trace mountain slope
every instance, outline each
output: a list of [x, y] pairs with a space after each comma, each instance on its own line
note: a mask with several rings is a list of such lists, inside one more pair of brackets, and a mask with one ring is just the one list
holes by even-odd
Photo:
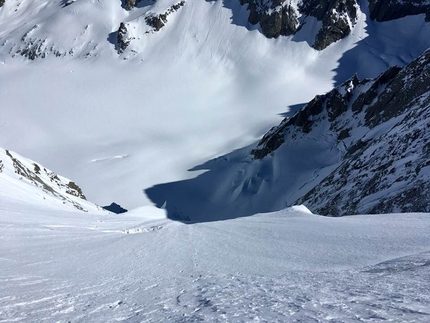
[[[426, 23], [423, 14], [381, 23], [368, 19], [367, 6], [359, 8], [356, 25], [350, 35], [319, 52], [308, 46], [319, 30], [319, 23], [312, 18], [294, 35], [269, 40], [249, 23], [247, 9], [235, 0], [209, 2], [197, 0], [190, 0], [163, 19], [167, 10], [179, 2], [170, 0], [141, 1], [130, 11], [125, 10], [119, 0], [77, 0], [69, 5], [64, 1], [24, 0], [19, 2], [7, 1], [0, 9], [0, 107], [0, 146], [9, 147], [78, 182], [90, 200], [104, 206], [114, 201], [128, 209], [151, 203], [142, 191], [156, 184], [186, 179], [194, 175], [186, 170], [207, 160], [253, 143], [291, 107], [311, 100], [316, 94], [325, 92], [349, 78], [352, 70], [361, 77], [374, 77], [393, 64], [404, 66], [430, 45], [430, 24]], [[118, 32], [122, 22], [127, 29], [127, 35], [133, 38], [122, 53], [118, 54]], [[147, 17], [162, 17], [164, 26], [155, 32], [146, 22]]]
[[407, 212], [429, 212], [429, 202], [430, 158], [428, 146], [430, 114], [430, 49], [418, 58], [404, 68], [393, 67], [375, 79], [358, 80], [356, 76], [326, 94], [317, 96], [291, 118], [287, 118], [278, 126], [273, 128], [256, 144], [221, 157], [196, 168], [211, 170], [195, 179], [175, 183], [159, 185], [147, 190], [147, 194], [160, 207], [164, 205], [172, 218], [181, 220], [208, 221], [277, 210], [301, 202], [315, 213], [333, 216], [362, 213]]
[[9, 150], [0, 149], [0, 199], [3, 210], [7, 208], [10, 203], [18, 204], [22, 203], [23, 207], [28, 204], [41, 205], [47, 208], [56, 208], [69, 210], [74, 208], [84, 212], [90, 211], [104, 213], [101, 208], [87, 201], [80, 187], [75, 183], [64, 177], [57, 174], [35, 162]]
[[192, 322], [249, 321], [291, 322], [316, 320], [330, 322], [334, 316], [338, 321], [359, 322], [370, 319], [426, 322], [429, 314], [429, 254], [430, 238], [428, 234], [429, 214], [397, 214], [330, 218], [313, 215], [302, 206], [270, 214], [232, 220], [188, 225], [163, 218], [163, 212], [147, 207], [121, 215], [81, 212], [73, 208], [49, 208], [24, 202], [19, 205], [0, 204], [0, 299], [0, 320], [20, 322], [37, 321], [127, 321], [131, 322], [154, 321]]

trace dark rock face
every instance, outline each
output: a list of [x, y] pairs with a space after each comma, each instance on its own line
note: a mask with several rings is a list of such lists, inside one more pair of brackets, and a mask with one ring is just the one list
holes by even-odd
[[129, 11], [135, 7], [137, 2], [136, 0], [125, 0], [124, 3], [124, 8]]
[[129, 211], [125, 209], [120, 206], [120, 205], [113, 202], [108, 206], [103, 206], [102, 208], [116, 214], [120, 214], [128, 212]]
[[129, 45], [131, 40], [127, 37], [127, 30], [126, 26], [124, 22], [121, 22], [118, 30], [117, 37], [118, 47], [119, 45], [118, 53], [121, 54]]
[[157, 15], [150, 15], [145, 18], [145, 22], [155, 30], [153, 31], [158, 31], [163, 27], [164, 27], [167, 22], [167, 17], [172, 13], [178, 10], [183, 6], [185, 5], [185, 1], [182, 1], [178, 3], [173, 5], [169, 8], [167, 9], [165, 13]]
[[150, 26], [154, 28], [155, 31], [159, 31], [163, 26], [164, 28], [166, 21], [167, 23], [167, 16], [164, 14], [159, 15], [149, 16], [145, 18], [145, 22]]
[[276, 0], [269, 2], [261, 0], [245, 0], [240, 2], [243, 4], [248, 3], [248, 8], [250, 12], [248, 20], [251, 24], [255, 24], [260, 23], [264, 35], [269, 38], [276, 38], [281, 35], [287, 36], [293, 34], [298, 30], [299, 22], [297, 14], [293, 7], [287, 4], [287, 1], [283, 0]]
[[[164, 13], [157, 15], [150, 13], [145, 17], [145, 23], [153, 29], [145, 32], [146, 33], [157, 32], [166, 25], [168, 16], [174, 12], [178, 10], [185, 5], [185, 1], [181, 1], [169, 7]], [[129, 34], [127, 27], [130, 28], [129, 24], [125, 24], [124, 22], [121, 22], [120, 26], [117, 33], [118, 53], [119, 54], [123, 53], [128, 46], [129, 46], [131, 42], [135, 37]]]
[[0, 0], [0, 7], [2, 7], [4, 5], [5, 1], [6, 0]]
[[272, 12], [272, 13], [265, 12], [261, 15], [260, 20], [260, 24], [264, 35], [269, 38], [275, 38], [281, 35], [287, 36], [293, 34], [297, 31], [299, 25], [297, 16], [294, 10], [291, 6], [286, 6], [281, 10]]
[[426, 14], [426, 21], [430, 21], [430, 3], [426, 0], [411, 0], [407, 1], [395, 0], [369, 0], [369, 6], [370, 18], [381, 22], [386, 21], [392, 20], [404, 17], [409, 15]]
[[[322, 26], [316, 35], [313, 47], [318, 50], [322, 50], [337, 41], [342, 39], [350, 34], [357, 21], [359, 4], [358, 6], [357, 0], [317, 0], [299, 1], [297, 10], [293, 8], [288, 0], [241, 0], [241, 4], [248, 4], [249, 16], [248, 21], [254, 25], [260, 23], [262, 33], [269, 38], [276, 38], [282, 35], [286, 36], [294, 34], [300, 29], [301, 24], [306, 16], [311, 16], [322, 22]], [[409, 15], [426, 14], [426, 21], [430, 21], [430, 3], [426, 0], [411, 0], [407, 1], [395, 0], [370, 0], [369, 4], [370, 18], [378, 21], [386, 21], [401, 18]]]
[[358, 5], [355, 0], [342, 0], [338, 1], [334, 0], [314, 0], [312, 1], [304, 2], [300, 7], [301, 12], [307, 15], [316, 17], [319, 20], [323, 22], [323, 26], [319, 31], [316, 37], [313, 47], [318, 50], [324, 49], [333, 43], [347, 36], [351, 31], [356, 22]]
[[82, 199], [86, 200], [86, 198], [82, 191], [82, 189], [74, 182], [70, 181], [67, 185], [68, 189], [67, 192], [68, 194], [73, 195]]
[[286, 36], [294, 34], [300, 29], [300, 17], [312, 16], [323, 22], [323, 26], [318, 33], [315, 40], [314, 48], [320, 50], [345, 37], [349, 34], [357, 19], [357, 10], [358, 6], [355, 0], [313, 0], [305, 2], [299, 2], [298, 11], [291, 6], [289, 1], [283, 0], [264, 1], [262, 0], [242, 0], [242, 4], [248, 3], [248, 8], [250, 12], [248, 21], [252, 24], [260, 23], [262, 33], [269, 38], [276, 38], [281, 35]]
[[347, 1], [345, 2], [336, 2], [331, 6], [328, 7], [329, 9], [322, 19], [323, 25], [316, 36], [315, 42], [313, 47], [318, 50], [324, 49], [333, 43], [349, 35], [357, 19], [357, 7], [355, 1]]
[[428, 49], [424, 54], [404, 68], [392, 67], [376, 79], [359, 81], [355, 76], [337, 88], [324, 95], [316, 97], [292, 118], [284, 120], [278, 127], [274, 127], [265, 135], [251, 154], [258, 160], [264, 159], [269, 155], [275, 156], [287, 139], [292, 146], [297, 138], [320, 135], [336, 136], [344, 152], [338, 167], [292, 204], [304, 204], [315, 213], [334, 216], [362, 213], [430, 212], [430, 53]]

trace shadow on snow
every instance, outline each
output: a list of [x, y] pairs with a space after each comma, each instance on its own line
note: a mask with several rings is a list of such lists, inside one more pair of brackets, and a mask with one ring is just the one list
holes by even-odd
[[[305, 173], [309, 182], [304, 182], [301, 187], [297, 185], [301, 179], [299, 174], [293, 181], [303, 196], [316, 183], [315, 178], [319, 176], [323, 177], [332, 166], [336, 164], [336, 154], [328, 155], [324, 149], [330, 149], [329, 145], [312, 147], [299, 151], [299, 157], [295, 156], [293, 147], [278, 166], [270, 156], [260, 160], [253, 160], [250, 152], [258, 143], [254, 144], [209, 161], [190, 170], [191, 171], [208, 170], [194, 179], [156, 185], [143, 191], [157, 207], [166, 209], [168, 218], [186, 223], [216, 221], [248, 216], [260, 213], [277, 211], [293, 204], [295, 200], [290, 197], [299, 195], [292, 193], [288, 195], [283, 194], [286, 188], [285, 183], [277, 186], [273, 184], [275, 167], [291, 167], [288, 174], [289, 180], [297, 169]], [[362, 11], [366, 16], [366, 37], [357, 39], [356, 46], [345, 52], [339, 60], [333, 80], [336, 86], [341, 84], [355, 74], [361, 79], [375, 77], [393, 65], [405, 66], [430, 46], [430, 38], [426, 37], [430, 32], [430, 24], [425, 24], [424, 15], [402, 18], [403, 21], [398, 20], [382, 24], [369, 20], [366, 7], [362, 3]], [[232, 10], [232, 24], [244, 27], [249, 30], [260, 29], [259, 25], [253, 26], [247, 21], [248, 17], [247, 7], [240, 5], [239, 1], [224, 0], [222, 5]], [[310, 40], [317, 27], [314, 21], [290, 39], [296, 42], [306, 41], [311, 45]], [[301, 164], [306, 164], [307, 160], [314, 158], [315, 153], [321, 160], [333, 158], [326, 164], [320, 161], [313, 165], [303, 169]], [[306, 104], [292, 105], [283, 116], [289, 118]], [[281, 181], [286, 178], [284, 173]], [[355, 38], [354, 31], [351, 36]], [[407, 31], [403, 30], [407, 25]]]

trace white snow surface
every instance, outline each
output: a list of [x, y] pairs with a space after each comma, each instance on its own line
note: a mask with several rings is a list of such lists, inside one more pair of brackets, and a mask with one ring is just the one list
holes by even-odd
[[299, 322], [355, 322], [389, 320], [408, 322], [428, 322], [430, 303], [428, 291], [430, 287], [430, 214], [396, 214], [331, 218], [314, 215], [300, 206], [278, 212], [225, 221], [188, 224], [167, 220], [163, 211], [150, 206], [139, 208], [123, 215], [115, 215], [104, 212], [81, 212], [65, 206], [47, 207], [46, 202], [28, 202], [25, 194], [15, 194], [14, 200], [1, 193], [0, 202], [0, 322], [167, 322]]
[[[430, 24], [425, 24], [423, 14], [393, 22], [368, 24], [365, 13], [361, 13], [352, 35], [319, 53], [309, 46], [308, 40], [313, 38], [320, 24], [308, 22], [296, 36], [266, 39], [258, 30], [247, 23], [248, 11], [235, 0], [215, 1], [188, 0], [182, 8], [168, 16], [168, 22], [160, 31], [146, 34], [145, 17], [152, 13], [159, 13], [175, 3], [171, 0], [143, 1], [130, 12], [124, 11], [119, 0], [77, 0], [66, 7], [64, 1], [23, 0], [18, 2], [7, 1], [0, 11], [0, 146], [17, 151], [76, 181], [82, 188], [88, 199], [100, 205], [107, 205], [114, 201], [128, 209], [151, 204], [143, 191], [156, 184], [186, 179], [198, 175], [186, 171], [206, 161], [255, 142], [268, 129], [279, 122], [279, 114], [288, 111], [290, 106], [309, 101], [314, 95], [324, 93], [356, 71], [361, 76], [375, 76], [393, 64], [403, 65], [417, 56], [430, 45]], [[137, 27], [131, 32], [135, 38], [123, 54], [118, 55], [114, 44], [120, 21]], [[31, 61], [21, 56], [17, 51], [37, 45], [39, 52], [47, 56]]]

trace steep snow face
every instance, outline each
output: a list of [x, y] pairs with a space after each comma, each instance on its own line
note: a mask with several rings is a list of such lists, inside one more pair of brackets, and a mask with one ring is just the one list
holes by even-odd
[[[77, 0], [66, 6], [64, 1], [24, 0], [20, 2], [7, 1], [0, 11], [0, 146], [15, 150], [78, 182], [90, 200], [104, 206], [114, 201], [127, 209], [150, 203], [143, 190], [156, 184], [193, 177], [187, 170], [203, 162], [254, 142], [272, 125], [279, 122], [279, 115], [289, 110], [288, 106], [307, 102], [318, 93], [329, 91], [334, 83], [344, 82], [343, 74], [352, 69], [362, 76], [375, 76], [393, 64], [404, 65], [430, 45], [429, 29], [422, 16], [384, 23], [367, 24], [366, 15], [360, 13], [352, 35], [318, 53], [307, 43], [317, 32], [320, 23], [312, 18], [293, 36], [269, 40], [247, 22], [247, 9], [236, 1], [213, 1], [188, 0], [176, 11], [168, 11], [179, 2], [168, 0], [139, 2], [130, 12], [121, 7], [122, 1], [100, 0]], [[118, 32], [123, 22], [130, 44], [118, 55]], [[146, 17], [162, 17], [164, 26], [157, 31], [147, 23]]]
[[8, 150], [0, 149], [0, 200], [1, 208], [5, 213], [9, 204], [14, 203], [18, 205], [23, 202], [23, 209], [28, 205], [40, 205], [49, 209], [54, 208], [69, 210], [74, 208], [84, 212], [97, 212], [104, 213], [101, 208], [87, 201], [80, 187], [75, 183], [66, 178], [55, 173], [39, 164], [16, 153]]
[[0, 205], [0, 320], [5, 322], [72, 321], [186, 322], [249, 321], [257, 320], [275, 322], [304, 321], [324, 321], [334, 317], [340, 322], [360, 322], [374, 318], [390, 321], [424, 322], [428, 320], [430, 304], [429, 256], [430, 238], [428, 233], [430, 214], [398, 214], [328, 218], [311, 214], [303, 207], [233, 220], [187, 225], [164, 218], [164, 212], [148, 206], [122, 215], [104, 214], [90, 212], [84, 213], [72, 208], [65, 209], [61, 206], [49, 208], [42, 204], [27, 203], [13, 204], [8, 200]]
[[362, 213], [412, 212], [429, 212], [430, 151], [428, 142], [430, 138], [430, 49], [405, 68], [393, 67], [374, 80], [366, 79], [360, 82], [356, 76], [330, 92], [316, 97], [292, 117], [286, 119], [278, 126], [271, 129], [259, 143], [214, 160], [199, 167], [210, 171], [192, 180], [156, 186], [146, 192], [160, 206], [164, 205], [173, 219], [185, 220], [208, 221], [280, 209], [293, 204], [304, 204], [315, 213], [332, 216]]

